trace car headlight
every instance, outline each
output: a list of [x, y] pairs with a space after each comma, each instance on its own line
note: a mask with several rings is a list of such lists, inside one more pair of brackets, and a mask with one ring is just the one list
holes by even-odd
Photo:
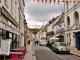
[[63, 51], [63, 48], [58, 48], [58, 50]]

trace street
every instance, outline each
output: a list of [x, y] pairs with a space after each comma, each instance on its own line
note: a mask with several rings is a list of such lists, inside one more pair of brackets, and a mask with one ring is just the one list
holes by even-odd
[[33, 45], [33, 48], [36, 56], [36, 60], [80, 60], [80, 57], [70, 54], [57, 54], [53, 52], [48, 48], [43, 46], [35, 45]]

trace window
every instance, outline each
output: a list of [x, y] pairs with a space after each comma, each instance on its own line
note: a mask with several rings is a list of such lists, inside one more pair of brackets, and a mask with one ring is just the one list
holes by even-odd
[[15, 0], [15, 20], [16, 18], [16, 12], [17, 6], [17, 2]]
[[8, 8], [8, 0], [4, 0], [4, 3], [7, 8]]
[[18, 21], [20, 17], [20, 9], [18, 7]]
[[13, 4], [13, 0], [11, 0], [11, 11], [12, 13]]
[[5, 41], [6, 37], [6, 32], [7, 31], [3, 30], [3, 38]]
[[13, 34], [13, 48], [17, 47], [17, 35], [15, 34]]
[[68, 2], [67, 5], [67, 12], [68, 10], [69, 6], [68, 8]]
[[7, 4], [8, 4], [8, 0], [3, 1]]
[[2, 29], [0, 29], [0, 46], [1, 48], [1, 44], [2, 34]]
[[1, 3], [1, 0], [0, 1]]

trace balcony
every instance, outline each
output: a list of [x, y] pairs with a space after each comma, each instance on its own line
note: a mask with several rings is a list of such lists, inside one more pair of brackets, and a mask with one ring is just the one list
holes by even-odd
[[57, 34], [65, 32], [64, 28], [57, 30]]
[[47, 36], [51, 36], [54, 35], [54, 32], [52, 31], [46, 33]]

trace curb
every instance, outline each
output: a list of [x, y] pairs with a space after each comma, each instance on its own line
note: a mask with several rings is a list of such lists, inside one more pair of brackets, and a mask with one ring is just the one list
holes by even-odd
[[36, 60], [36, 56], [33, 48], [32, 50], [32, 60]]
[[80, 57], [80, 55], [74, 54], [75, 53], [71, 53], [69, 54], [74, 55]]
[[[74, 55], [80, 57], [80, 55], [75, 54], [70, 52], [71, 55]], [[52, 51], [51, 49], [47, 47], [49, 49]]]
[[31, 40], [31, 45], [30, 43], [31, 47], [30, 50], [31, 48], [30, 56], [30, 60], [36, 60], [35, 51], [34, 53], [33, 44]]

